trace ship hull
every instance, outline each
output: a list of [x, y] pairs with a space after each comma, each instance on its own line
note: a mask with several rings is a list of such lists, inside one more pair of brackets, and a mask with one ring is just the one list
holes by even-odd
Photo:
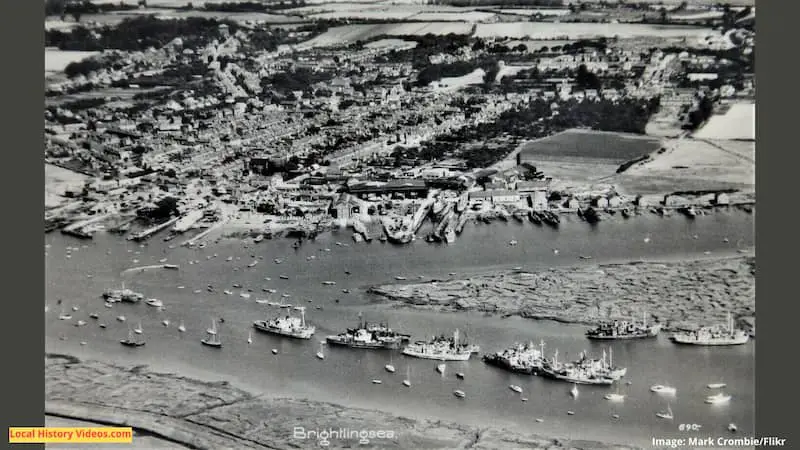
[[346, 347], [351, 348], [373, 350], [385, 350], [398, 349], [401, 344], [399, 343], [363, 343], [346, 341], [342, 341], [337, 339], [327, 338], [326, 341], [329, 345], [334, 345]]
[[298, 339], [309, 339], [313, 336], [315, 329], [310, 329], [304, 330], [297, 332], [283, 330], [276, 328], [270, 327], [261, 321], [257, 321], [253, 323], [254, 328], [259, 331], [271, 334]]
[[697, 339], [689, 337], [677, 336], [673, 336], [672, 341], [677, 344], [685, 345], [708, 346], [729, 346], [746, 344], [749, 340], [749, 336], [744, 336], [740, 338], [715, 339], [711, 340], [705, 339]]
[[439, 354], [433, 354], [425, 353], [407, 349], [406, 349], [401, 353], [404, 355], [417, 358], [424, 359], [443, 361], [467, 361], [470, 359], [472, 352], [464, 352], [456, 354], [449, 354], [445, 355]]
[[658, 335], [658, 333], [641, 333], [643, 334], [620, 335], [612, 335], [608, 336], [600, 335], [591, 335], [587, 334], [587, 338], [591, 340], [624, 340], [645, 339], [656, 338]]
[[575, 384], [590, 385], [609, 385], [613, 384], [614, 380], [610, 378], [603, 377], [593, 378], [578, 378], [562, 374], [543, 368], [541, 374], [546, 377], [556, 380]]
[[503, 369], [509, 371], [529, 375], [534, 375], [538, 374], [541, 370], [541, 366], [522, 367], [518, 366], [514, 366], [495, 356], [486, 356], [482, 359], [486, 364]]

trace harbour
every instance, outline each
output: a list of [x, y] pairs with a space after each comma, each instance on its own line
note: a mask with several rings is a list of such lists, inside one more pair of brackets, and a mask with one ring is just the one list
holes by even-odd
[[[224, 240], [203, 249], [169, 248], [157, 239], [142, 247], [101, 233], [89, 244], [58, 234], [47, 235], [47, 302], [53, 306], [56, 299], [107, 315], [108, 330], [92, 326], [76, 327], [49, 314], [47, 321], [47, 350], [129, 365], [148, 364], [157, 369], [205, 378], [221, 377], [252, 387], [254, 391], [339, 403], [347, 397], [347, 406], [384, 410], [409, 417], [430, 417], [481, 425], [489, 416], [510, 427], [530, 427], [534, 417], [544, 417], [543, 434], [612, 441], [620, 432], [643, 445], [651, 434], [678, 433], [674, 426], [656, 418], [654, 412], [665, 408], [664, 400], [647, 389], [653, 384], [668, 383], [679, 388], [678, 397], [671, 405], [677, 420], [703, 424], [708, 429], [721, 429], [735, 422], [743, 432], [752, 429], [754, 344], [715, 349], [673, 345], [665, 335], [645, 340], [594, 342], [585, 338], [586, 326], [468, 313], [445, 313], [393, 308], [374, 303], [363, 291], [372, 284], [390, 282], [397, 273], [408, 277], [447, 278], [452, 272], [464, 277], [487, 270], [523, 266], [528, 270], [553, 266], [583, 264], [576, 255], [586, 253], [595, 255], [594, 263], [649, 258], [665, 260], [732, 252], [752, 244], [752, 218], [731, 212], [694, 219], [649, 217], [633, 222], [621, 222], [608, 232], [576, 223], [564, 223], [558, 231], [510, 222], [506, 225], [467, 225], [462, 239], [450, 246], [432, 245], [419, 241], [401, 247], [377, 242], [356, 248], [333, 245], [344, 240], [341, 232], [324, 233], [296, 250], [289, 239], [267, 240], [252, 248], [243, 248], [242, 241]], [[409, 333], [414, 341], [458, 329], [480, 346], [483, 354], [502, 350], [517, 342], [545, 342], [548, 356], [557, 347], [563, 360], [574, 360], [582, 350], [594, 356], [612, 348], [615, 363], [628, 368], [625, 403], [611, 405], [603, 397], [611, 391], [606, 387], [584, 387], [577, 402], [568, 395], [569, 385], [502, 370], [474, 358], [467, 362], [449, 362], [445, 377], [434, 372], [436, 362], [404, 357], [401, 353], [326, 347], [324, 362], [314, 358], [318, 345], [259, 333], [247, 344], [254, 314], [261, 318], [277, 310], [252, 301], [210, 293], [195, 294], [176, 286], [202, 288], [211, 282], [220, 289], [238, 282], [245, 288], [277, 290], [274, 298], [288, 293], [287, 303], [305, 303], [307, 298], [326, 307], [308, 312], [306, 320], [317, 328], [318, 337], [336, 334], [352, 326], [360, 312], [368, 322], [388, 322], [392, 328]], [[166, 312], [131, 304], [115, 304], [112, 311], [103, 310], [99, 293], [124, 281], [132, 290], [165, 300], [169, 307]], [[203, 260], [183, 270], [147, 272], [121, 276], [132, 258], [157, 261], [168, 254], [170, 261]], [[118, 341], [126, 337], [128, 327], [110, 318], [123, 313], [133, 323], [144, 321], [149, 345], [123, 352]], [[219, 329], [226, 348], [212, 354], [199, 343], [211, 317], [225, 318]], [[734, 399], [727, 405], [705, 405], [708, 382], [724, 378]], [[392, 359], [402, 375], [411, 366], [414, 387], [405, 395], [397, 396], [401, 376], [389, 383], [383, 368]], [[284, 264], [258, 264], [258, 270], [231, 271], [231, 264], [244, 267], [255, 255], [281, 255]], [[523, 387], [529, 402], [510, 396], [509, 384]], [[166, 317], [174, 323], [185, 321], [186, 332], [158, 325]], [[65, 260], [66, 247], [85, 245]], [[514, 248], [504, 244], [513, 236], [522, 243]], [[455, 388], [466, 392], [465, 399], [453, 399]], [[475, 406], [467, 408], [452, 405], [456, 400]], [[643, 235], [654, 237], [645, 247], [641, 241]], [[220, 258], [200, 258], [205, 253], [219, 254]], [[370, 384], [377, 377], [382, 377], [382, 385]], [[336, 279], [336, 287], [321, 284]]]

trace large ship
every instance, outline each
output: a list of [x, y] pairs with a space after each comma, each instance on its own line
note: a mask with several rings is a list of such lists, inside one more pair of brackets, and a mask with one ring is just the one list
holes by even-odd
[[523, 373], [531, 375], [539, 373], [544, 363], [544, 352], [543, 354], [544, 343], [541, 341], [538, 347], [532, 343], [526, 344], [517, 344], [507, 349], [488, 355], [484, 355], [483, 359], [485, 363], [515, 372]]
[[429, 359], [445, 361], [465, 361], [469, 360], [472, 354], [480, 351], [479, 347], [468, 343], [459, 339], [459, 332], [457, 329], [451, 338], [443, 335], [436, 337], [429, 341], [418, 341], [407, 346], [402, 353], [408, 356], [425, 359]]
[[369, 349], [397, 349], [410, 340], [410, 335], [399, 333], [391, 329], [385, 324], [372, 324], [362, 321], [357, 328], [349, 328], [344, 332], [337, 335], [328, 336], [326, 340], [329, 345], [340, 345], [354, 348]]
[[557, 380], [577, 384], [600, 385], [611, 385], [616, 380], [603, 371], [599, 370], [592, 364], [562, 363], [558, 362], [558, 351], [550, 361], [545, 361], [540, 372], [543, 376]]
[[681, 344], [709, 346], [743, 345], [749, 341], [749, 334], [743, 330], [735, 328], [732, 317], [728, 314], [728, 322], [727, 326], [721, 326], [703, 327], [697, 330], [683, 333], [677, 333], [671, 337], [675, 343]]
[[290, 315], [275, 318], [268, 320], [256, 320], [253, 324], [254, 328], [260, 331], [283, 336], [301, 339], [310, 339], [315, 332], [315, 327], [305, 323], [305, 307], [296, 307], [300, 312], [300, 317], [294, 317]]
[[653, 338], [657, 336], [661, 329], [661, 325], [657, 324], [651, 325], [647, 324], [646, 314], [644, 314], [642, 323], [638, 324], [626, 321], [610, 321], [602, 323], [596, 328], [586, 332], [587, 338], [595, 340], [617, 340], [632, 339]]

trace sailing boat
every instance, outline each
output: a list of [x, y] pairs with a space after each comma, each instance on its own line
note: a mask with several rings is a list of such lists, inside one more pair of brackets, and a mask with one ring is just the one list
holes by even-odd
[[670, 406], [668, 403], [667, 411], [665, 412], [660, 412], [656, 413], [657, 417], [669, 420], [672, 420], [674, 417]]
[[133, 329], [133, 332], [137, 334], [142, 334], [143, 331], [141, 321], [139, 321], [136, 328]]
[[436, 366], [436, 371], [440, 373], [440, 374], [444, 374], [446, 368], [446, 364], [443, 363]]
[[325, 359], [325, 354], [324, 356], [323, 350], [324, 342], [320, 342], [320, 348], [316, 355], [318, 359], [323, 360]]
[[221, 348], [222, 346], [221, 340], [219, 338], [216, 327], [216, 321], [212, 320], [212, 327], [208, 334], [206, 338], [201, 340], [201, 343], [207, 346], [218, 348]]
[[178, 331], [181, 332], [185, 332], [186, 330], [183, 320], [182, 319], [178, 328]]
[[252, 343], [252, 331], [250, 331], [248, 336], [247, 343], [250, 344]]
[[123, 345], [131, 347], [137, 347], [145, 345], [145, 342], [143, 341], [136, 340], [133, 330], [129, 329], [129, 333], [127, 339], [123, 339], [119, 341]]
[[573, 386], [571, 390], [570, 389], [570, 393], [573, 398], [577, 398], [579, 393], [578, 391], [577, 384], [573, 384]]
[[392, 363], [392, 357], [390, 353], [390, 363], [385, 366], [385, 370], [390, 373], [394, 373], [395, 372], [395, 368], [393, 364]]
[[407, 387], [409, 387], [411, 386], [410, 377], [410, 366], [407, 366], [407, 373], [406, 377], [402, 382], [403, 385]]

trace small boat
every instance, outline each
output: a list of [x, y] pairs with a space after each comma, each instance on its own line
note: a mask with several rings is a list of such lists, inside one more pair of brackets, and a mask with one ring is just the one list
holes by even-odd
[[579, 394], [579, 392], [576, 384], [573, 384], [573, 386], [571, 390], [570, 389], [570, 393], [573, 398], [577, 398]]
[[392, 359], [390, 354], [390, 363], [386, 365], [384, 367], [387, 372], [391, 373], [395, 373], [395, 367], [392, 363]]
[[88, 316], [93, 319], [98, 319], [99, 317], [100, 316], [96, 313], [92, 313]]
[[164, 259], [159, 260], [159, 263], [163, 263], [162, 264], [167, 262], [167, 258], [162, 258]]
[[734, 423], [730, 423], [727, 428], [729, 432], [735, 432], [739, 429], [738, 428]]
[[143, 332], [141, 321], [137, 324], [136, 328], [133, 329], [134, 333], [138, 334], [142, 334]]
[[280, 275], [279, 278], [284, 280], [288, 280], [289, 278], [288, 276], [284, 275]]
[[180, 325], [178, 327], [178, 331], [181, 332], [185, 332], [186, 330], [183, 320], [181, 320]]
[[568, 410], [566, 413], [566, 414], [571, 416], [575, 414], [574, 411]]
[[76, 322], [75, 325], [77, 327], [86, 325], [86, 322], [82, 320], [80, 320]]
[[233, 261], [233, 257], [232, 256], [228, 256], [230, 257], [226, 258], [227, 263], [228, 262]]
[[126, 321], [126, 317], [124, 315], [120, 315], [119, 317], [118, 315], [116, 319], [121, 322], [125, 322]]
[[378, 379], [373, 379], [372, 382], [374, 384], [382, 384], [382, 381]]
[[346, 294], [349, 294], [351, 291], [348, 289], [342, 289], [342, 292]]
[[605, 399], [611, 401], [623, 401], [625, 397], [623, 394], [615, 393], [609, 393], [604, 396]]
[[211, 330], [206, 338], [201, 340], [201, 343], [204, 345], [216, 348], [221, 348], [222, 346], [221, 340], [219, 339], [218, 334], [216, 328], [216, 321], [212, 321], [212, 326]]
[[105, 302], [104, 305], [107, 308], [113, 308], [113, 304], [109, 302]]
[[100, 326], [99, 327], [103, 329], [105, 329], [107, 327], [106, 324], [102, 323], [98, 325]]
[[222, 292], [226, 295], [232, 295], [233, 293], [233, 292], [229, 290], [225, 290]]
[[514, 246], [518, 244], [518, 241], [517, 240], [513, 240], [509, 241], [509, 243], [510, 246]]
[[238, 289], [242, 288], [242, 285], [238, 283], [234, 283], [233, 282], [232, 287]]
[[268, 304], [269, 302], [268, 300], [264, 299], [256, 299], [256, 303], [259, 304]]
[[538, 423], [542, 423], [543, 421], [543, 419], [539, 418], [538, 418], [534, 420]]
[[162, 301], [158, 299], [153, 298], [145, 300], [145, 304], [152, 307], [162, 307], [164, 306]]
[[251, 268], [257, 265], [258, 263], [258, 261], [256, 260], [251, 263], [247, 265], [249, 266], [247, 267]]
[[712, 383], [707, 385], [707, 388], [712, 389], [718, 389], [723, 388], [727, 386], [726, 383]]
[[69, 320], [73, 317], [71, 315], [66, 313], [63, 313], [59, 315], [59, 320]]
[[712, 396], [708, 396], [705, 400], [705, 403], [710, 404], [724, 404], [729, 402], [732, 396], [721, 392]]
[[80, 345], [83, 346], [87, 345], [87, 342], [86, 341], [82, 341], [81, 340]]
[[273, 348], [271, 351], [273, 355], [276, 355], [278, 352], [278, 350]]
[[456, 377], [460, 379], [464, 379], [465, 378], [465, 374], [461, 372], [457, 372], [459, 373], [456, 373]]
[[166, 319], [162, 321], [163, 326], [168, 327], [170, 323], [171, 322], [167, 319]]
[[78, 311], [79, 309], [79, 307], [77, 306], [73, 306], [72, 309], [72, 311]]
[[612, 417], [614, 419], [619, 419], [620, 416], [617, 414], [613, 414]]
[[526, 397], [521, 397], [521, 399], [520, 397], [521, 401], [526, 402], [528, 401], [528, 398]]
[[404, 386], [409, 387], [411, 386], [410, 377], [410, 368], [411, 367], [407, 366], [407, 373], [406, 377], [402, 382], [402, 383]]
[[436, 371], [440, 373], [440, 374], [444, 374], [446, 368], [446, 364], [440, 364], [436, 366]]
[[327, 286], [331, 286], [336, 284], [336, 282], [334, 281], [323, 281], [322, 284]]
[[240, 297], [245, 299], [249, 299], [251, 296], [251, 294], [247, 293], [240, 293]]
[[129, 333], [128, 338], [120, 340], [120, 344], [131, 347], [137, 347], [145, 345], [145, 342], [143, 341], [136, 340], [134, 336], [133, 330], [129, 330]]
[[454, 393], [455, 396], [459, 398], [465, 398], [466, 395], [464, 391], [460, 390], [455, 390]]
[[662, 394], [672, 395], [676, 394], [676, 388], [668, 386], [662, 385], [654, 385], [650, 387], [651, 392]]
[[320, 348], [316, 355], [317, 358], [321, 360], [324, 360], [325, 358], [325, 354], [324, 356], [323, 349], [324, 343], [321, 342], [320, 344]]
[[252, 332], [249, 332], [248, 339], [247, 338], [247, 343], [250, 344], [252, 343]]
[[667, 411], [664, 411], [656, 413], [657, 417], [669, 420], [675, 419], [673, 414], [670, 406], [668, 404]]
[[559, 254], [559, 250], [557, 249], [553, 249], [553, 253], [555, 254]]
[[513, 391], [517, 392], [518, 393], [522, 393], [523, 391], [523, 390], [520, 386], [516, 385], [510, 385], [509, 388]]
[[403, 281], [407, 280], [407, 278], [403, 276], [395, 276], [395, 279], [399, 281]]
[[580, 255], [579, 258], [583, 260], [588, 260], [592, 259], [592, 256]]

